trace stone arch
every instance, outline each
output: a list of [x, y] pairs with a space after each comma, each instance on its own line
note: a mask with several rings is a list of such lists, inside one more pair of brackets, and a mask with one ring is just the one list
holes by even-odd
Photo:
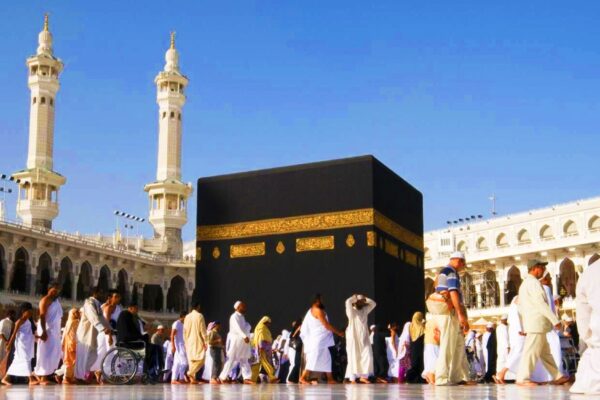
[[485, 237], [479, 237], [477, 241], [476, 246], [478, 250], [487, 250], [488, 248], [488, 246], [487, 241]]
[[167, 295], [167, 310], [173, 310], [176, 312], [180, 312], [186, 309], [187, 305], [187, 290], [185, 280], [179, 275], [177, 275], [171, 279], [170, 286]]
[[600, 217], [596, 215], [595, 215], [591, 217], [588, 222], [588, 229], [593, 232], [600, 231]]
[[10, 285], [10, 289], [15, 291], [24, 293], [27, 292], [27, 273], [29, 262], [29, 254], [25, 248], [21, 247], [15, 252], [15, 258], [13, 264], [13, 270]]
[[57, 280], [61, 284], [62, 288], [61, 293], [61, 297], [66, 298], [72, 298], [72, 288], [74, 283], [73, 272], [73, 266], [72, 262], [69, 257], [64, 257], [61, 261], [60, 268]]
[[106, 265], [105, 265], [101, 267], [99, 274], [97, 285], [101, 289], [103, 293], [107, 293], [108, 291], [111, 287], [111, 272], [108, 266]]
[[53, 273], [52, 263], [52, 259], [48, 253], [44, 252], [39, 258], [38, 263], [36, 278], [36, 295], [45, 295], [47, 292], [49, 283], [52, 279]]
[[521, 244], [526, 244], [531, 242], [530, 234], [529, 233], [527, 229], [522, 229], [518, 232], [517, 236], [518, 242]]
[[434, 280], [428, 277], [426, 277], [424, 282], [425, 294], [425, 299], [426, 299], [433, 293], [435, 289], [434, 284]]
[[156, 284], [145, 284], [143, 290], [142, 309], [150, 311], [161, 311], [163, 302], [163, 295], [161, 286]]
[[554, 234], [552, 228], [548, 225], [546, 224], [542, 226], [539, 233], [540, 239], [545, 240], [553, 239], [554, 238]]
[[574, 221], [570, 220], [567, 220], [563, 226], [563, 232], [565, 236], [574, 236], [578, 234], [578, 231], [577, 226]]
[[497, 281], [495, 272], [491, 270], [487, 270], [483, 276], [483, 287], [481, 292], [483, 305], [486, 307], [495, 307], [499, 305], [500, 301], [500, 292], [499, 285]]
[[81, 268], [77, 284], [77, 289], [76, 300], [80, 301], [84, 300], [90, 296], [93, 283], [93, 272], [91, 264], [86, 261], [81, 265]]
[[463, 240], [458, 243], [456, 249], [458, 250], [456, 251], [466, 252], [467, 250], [467, 245], [465, 241]]
[[572, 260], [566, 257], [561, 263], [559, 267], [558, 292], [561, 296], [566, 297], [570, 297], [575, 298], [576, 294], [576, 286], [578, 278], [578, 275], [575, 269], [575, 266]]
[[462, 277], [460, 278], [461, 282], [461, 286], [463, 293], [463, 299], [467, 308], [471, 308], [476, 306], [477, 300], [477, 296], [472, 276], [468, 273], [464, 273]]
[[117, 284], [116, 288], [119, 293], [121, 296], [122, 300], [125, 304], [129, 302], [129, 288], [128, 275], [126, 270], [125, 269], [121, 269], [118, 273], [117, 280]]
[[7, 268], [6, 269], [7, 262], [5, 256], [6, 258], [6, 253], [3, 245], [0, 242], [0, 290], [4, 289], [4, 281], [9, 278], [6, 276]]
[[507, 247], [509, 244], [507, 235], [505, 233], [501, 233], [497, 236], [496, 241], [496, 246], [499, 247]]
[[512, 299], [518, 294], [518, 291], [522, 282], [521, 274], [519, 269], [514, 265], [508, 270], [505, 291], [504, 296], [505, 294], [505, 302], [507, 305], [511, 303]]

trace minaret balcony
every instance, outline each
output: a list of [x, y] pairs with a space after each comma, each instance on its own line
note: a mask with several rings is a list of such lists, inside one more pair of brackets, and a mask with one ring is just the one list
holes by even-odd
[[26, 214], [35, 216], [36, 218], [51, 219], [55, 218], [58, 214], [58, 203], [52, 201], [46, 200], [30, 200], [22, 199], [17, 202], [17, 211], [20, 215]]
[[150, 211], [150, 217], [176, 217], [187, 218], [187, 211], [183, 209], [164, 210], [160, 209], [155, 209]]

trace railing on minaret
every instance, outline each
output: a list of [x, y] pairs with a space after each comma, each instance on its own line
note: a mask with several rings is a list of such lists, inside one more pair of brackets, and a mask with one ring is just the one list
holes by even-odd
[[159, 107], [158, 120], [158, 153], [156, 181], [145, 186], [144, 190], [148, 193], [150, 201], [149, 220], [154, 229], [155, 237], [163, 242], [165, 252], [172, 256], [181, 258], [183, 254], [183, 243], [181, 237], [181, 229], [187, 221], [187, 200], [193, 191], [190, 183], [183, 183], [181, 175], [182, 112], [186, 100], [185, 89], [189, 81], [179, 70], [179, 55], [175, 45], [175, 33], [171, 32], [170, 46], [165, 55], [165, 68], [155, 77], [155, 83], [157, 87], [157, 102]]
[[54, 125], [56, 101], [56, 95], [59, 89], [59, 75], [62, 71], [63, 65], [62, 61], [53, 55], [53, 38], [49, 28], [48, 14], [45, 14], [43, 30], [38, 34], [38, 45], [36, 54], [28, 58], [26, 64], [28, 68], [28, 84], [31, 93], [30, 100], [30, 116], [28, 153], [26, 169], [13, 174], [13, 178], [20, 180], [19, 187], [19, 195], [17, 201], [17, 213], [24, 223], [30, 225], [51, 228], [53, 219], [58, 215], [58, 192], [60, 187], [65, 184], [66, 180], [63, 176], [53, 171], [53, 159]]

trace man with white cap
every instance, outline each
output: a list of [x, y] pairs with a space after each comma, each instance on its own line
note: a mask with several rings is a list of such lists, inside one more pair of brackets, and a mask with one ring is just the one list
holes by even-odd
[[483, 351], [484, 355], [485, 369], [485, 375], [484, 380], [489, 383], [493, 381], [493, 376], [495, 375], [497, 367], [497, 340], [494, 323], [488, 323], [486, 326], [486, 331], [483, 335], [482, 342]]
[[459, 274], [466, 266], [465, 257], [462, 252], [453, 252], [450, 257], [449, 264], [441, 270], [437, 278], [436, 291], [444, 296], [447, 302], [451, 304], [451, 309], [448, 314], [433, 315], [435, 322], [440, 332], [440, 341], [439, 356], [436, 363], [435, 372], [435, 384], [439, 386], [457, 384], [461, 382], [470, 383], [468, 377], [469, 367], [464, 347], [465, 339], [463, 334], [469, 330], [468, 318], [461, 291]]
[[585, 342], [586, 348], [582, 355], [578, 365], [578, 369], [575, 378], [575, 382], [570, 390], [573, 393], [590, 394], [600, 394], [600, 275], [600, 260], [597, 260], [587, 267], [579, 278], [576, 289], [576, 308], [580, 341]]
[[377, 306], [374, 301], [361, 294], [355, 294], [345, 301], [345, 311], [349, 321], [345, 334], [346, 339], [347, 367], [345, 377], [354, 382], [357, 378], [363, 383], [370, 383], [369, 378], [374, 372], [373, 354], [369, 336], [368, 321], [368, 314]]
[[232, 369], [239, 363], [243, 378], [245, 384], [251, 384], [256, 383], [251, 380], [252, 374], [251, 368], [249, 362], [251, 355], [250, 337], [251, 333], [251, 326], [246, 320], [244, 316], [246, 312], [246, 305], [241, 301], [236, 301], [234, 308], [235, 312], [231, 316], [229, 322], [229, 327], [227, 353], [227, 360], [224, 365], [219, 378], [223, 382], [231, 382], [230, 375]]
[[531, 378], [537, 363], [540, 360], [555, 384], [565, 384], [569, 379], [559, 371], [552, 355], [546, 334], [554, 328], [560, 328], [560, 322], [549, 306], [550, 302], [539, 280], [544, 274], [547, 263], [533, 258], [527, 262], [528, 274], [519, 288], [519, 303], [518, 307], [526, 336], [517, 376], [517, 384], [524, 386], [534, 386], [539, 385]]
[[502, 315], [500, 322], [496, 329], [497, 354], [496, 371], [502, 371], [505, 367], [509, 352], [510, 352], [510, 344], [508, 326], [508, 315]]

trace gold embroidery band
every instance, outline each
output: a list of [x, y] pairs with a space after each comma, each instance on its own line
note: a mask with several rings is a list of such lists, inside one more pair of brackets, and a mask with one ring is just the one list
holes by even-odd
[[261, 256], [265, 255], [265, 242], [258, 243], [253, 243], [233, 245], [230, 246], [230, 258], [252, 257], [257, 256]]
[[219, 225], [198, 226], [197, 231], [197, 241], [208, 241], [232, 239], [239, 239], [252, 237], [294, 233], [366, 226], [375, 226], [392, 237], [418, 250], [423, 250], [423, 237], [416, 234], [401, 226], [372, 208], [307, 215]]
[[385, 252], [392, 256], [396, 258], [399, 258], [399, 246], [396, 244], [386, 239], [384, 242], [384, 248]]
[[331, 250], [335, 248], [334, 240], [334, 236], [325, 236], [321, 237], [314, 237], [300, 238], [296, 239], [296, 251], [299, 252], [309, 251], [324, 250]]
[[411, 253], [413, 252], [407, 251], [405, 249], [405, 259], [407, 263], [414, 266], [418, 266], [418, 258], [417, 254]]

